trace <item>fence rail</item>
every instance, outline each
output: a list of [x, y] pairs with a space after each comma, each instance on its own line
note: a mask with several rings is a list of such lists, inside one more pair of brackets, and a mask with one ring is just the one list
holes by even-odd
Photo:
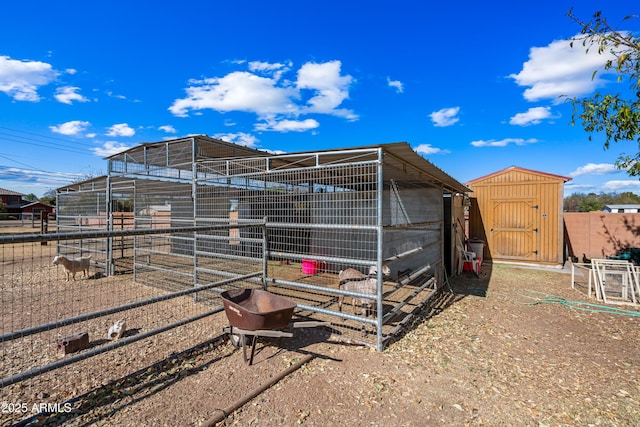
[[[0, 355], [4, 363], [0, 366], [0, 397], [4, 402], [30, 398], [23, 394], [34, 387], [53, 397], [57, 378], [80, 377], [82, 383], [87, 384], [97, 378], [102, 381], [114, 379], [100, 374], [95, 366], [105, 365], [104, 360], [114, 358], [106, 354], [129, 345], [140, 347], [142, 341], [152, 337], [162, 346], [177, 351], [190, 348], [210, 338], [201, 322], [221, 323], [211, 318], [223, 310], [219, 297], [219, 292], [236, 287], [263, 287], [265, 250], [251, 250], [242, 257], [243, 270], [225, 268], [226, 261], [209, 252], [194, 263], [194, 257], [174, 253], [178, 249], [170, 244], [175, 236], [190, 235], [192, 242], [207, 234], [250, 227], [264, 237], [264, 222], [253, 221], [241, 224], [216, 224], [146, 229], [94, 230], [83, 232], [0, 234]], [[125, 260], [133, 269], [137, 261], [143, 266], [134, 275], [125, 273], [106, 275], [102, 263], [93, 261], [88, 272], [77, 271], [75, 279], [67, 281], [63, 265], [52, 266], [54, 256], [75, 242], [99, 241], [101, 247], [110, 247], [109, 241], [124, 237], [131, 239], [132, 245]], [[126, 334], [115, 342], [107, 338], [107, 329], [121, 318], [126, 320]], [[89, 335], [79, 348], [67, 352], [66, 341], [78, 333]], [[72, 368], [78, 364], [88, 364], [89, 369]], [[132, 349], [126, 354], [138, 354], [140, 349]], [[185, 280], [175, 280], [176, 274], [181, 274]], [[146, 245], [141, 247], [139, 239], [146, 239]], [[206, 276], [194, 272], [194, 270], [206, 271]], [[127, 370], [119, 370], [116, 374], [125, 375]], [[216, 264], [216, 270], [207, 267]]]

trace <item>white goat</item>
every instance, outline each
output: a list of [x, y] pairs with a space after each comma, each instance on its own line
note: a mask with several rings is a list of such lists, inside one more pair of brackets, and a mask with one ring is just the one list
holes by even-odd
[[84, 273], [84, 277], [87, 278], [90, 266], [90, 262], [91, 256], [84, 257], [77, 259], [70, 259], [64, 256], [56, 256], [53, 260], [53, 265], [57, 265], [61, 264], [64, 266], [66, 275], [66, 280], [69, 281], [71, 277], [75, 280], [75, 274], [81, 271]]
[[[349, 291], [365, 294], [376, 295], [377, 291], [377, 266], [373, 265], [369, 267], [369, 274], [366, 275], [356, 269], [350, 268], [343, 270], [339, 272], [339, 288]], [[368, 316], [368, 312], [373, 310], [373, 299], [357, 297], [352, 297], [352, 305], [355, 313], [357, 303], [361, 308], [361, 314]], [[391, 274], [389, 267], [384, 264], [382, 269], [383, 277]], [[340, 295], [338, 301], [339, 312], [341, 313], [344, 295]]]

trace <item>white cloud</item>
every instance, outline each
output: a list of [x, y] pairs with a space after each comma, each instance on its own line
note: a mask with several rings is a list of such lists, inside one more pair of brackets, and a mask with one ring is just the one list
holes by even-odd
[[132, 147], [123, 143], [112, 141], [104, 142], [102, 147], [97, 147], [92, 149], [94, 153], [98, 156], [103, 157], [107, 157], [113, 155], [131, 148]]
[[536, 125], [541, 123], [543, 119], [548, 119], [552, 117], [550, 107], [535, 107], [530, 109], [523, 113], [518, 113], [510, 119], [509, 124], [514, 125], [527, 126], [532, 124]]
[[35, 61], [21, 61], [12, 59], [7, 56], [0, 56], [0, 92], [3, 92], [17, 101], [22, 101], [37, 102], [41, 99], [37, 91], [40, 86], [46, 85], [52, 82], [58, 77], [59, 73], [53, 69], [51, 65], [43, 62]]
[[430, 117], [432, 121], [436, 127], [443, 127], [450, 126], [454, 124], [459, 121], [459, 117], [457, 117], [461, 107], [452, 107], [450, 108], [445, 108], [431, 113]]
[[90, 122], [84, 121], [74, 120], [76, 121], [71, 121], [61, 124], [54, 126], [49, 126], [50, 130], [56, 133], [69, 136], [77, 135], [83, 132], [90, 126]]
[[298, 77], [296, 83], [297, 89], [310, 89], [316, 94], [307, 101], [307, 107], [302, 109], [302, 112], [309, 113], [318, 113], [338, 116], [343, 117], [351, 121], [356, 121], [359, 117], [350, 110], [337, 108], [343, 101], [349, 97], [349, 89], [350, 85], [353, 81], [352, 77], [348, 75], [345, 76], [341, 75], [341, 61], [334, 60], [324, 63], [305, 63], [298, 71]]
[[45, 171], [19, 168], [12, 167], [0, 166], [0, 179], [15, 182], [29, 183], [28, 192], [32, 191], [34, 185], [39, 185], [46, 186], [49, 188], [64, 185], [78, 180], [82, 178], [82, 174], [78, 174], [59, 172], [49, 172]]
[[274, 71], [288, 67], [284, 64], [278, 63], [272, 63], [257, 61], [250, 61], [248, 64], [250, 71]]
[[255, 125], [255, 129], [259, 131], [268, 131], [291, 132], [289, 131], [301, 132], [319, 127], [319, 123], [313, 119], [306, 119], [304, 120], [282, 120], [278, 121], [272, 120], [268, 120], [263, 123], [259, 123]]
[[291, 63], [284, 64], [280, 63], [272, 63], [256, 61], [252, 61], [248, 63], [249, 70], [253, 72], [266, 74], [269, 75], [273, 75], [275, 80], [280, 80], [281, 76], [286, 72], [290, 71]]
[[501, 140], [482, 140], [472, 141], [470, 145], [477, 147], [504, 147], [510, 144], [514, 144], [520, 146], [536, 143], [539, 141], [534, 138], [527, 139], [517, 138], [506, 138]]
[[601, 164], [589, 163], [585, 165], [578, 168], [574, 171], [569, 174], [569, 176], [575, 177], [583, 175], [601, 175], [619, 172], [619, 169], [613, 164], [607, 164], [605, 163]]
[[158, 127], [158, 129], [167, 133], [171, 133], [175, 134], [177, 132], [175, 128], [173, 126], [169, 125], [165, 125]]
[[387, 78], [387, 82], [390, 87], [395, 88], [397, 93], [403, 93], [404, 90], [402, 82], [395, 80], [392, 81], [388, 76]]
[[248, 72], [233, 72], [221, 78], [212, 78], [201, 80], [194, 80], [190, 81], [191, 86], [186, 89], [187, 98], [177, 99], [169, 109], [175, 116], [187, 117], [189, 110], [196, 111], [206, 109], [210, 109], [222, 112], [236, 111], [251, 112], [261, 116], [277, 114], [290, 114], [296, 112], [297, 108], [290, 100], [296, 97], [295, 89], [289, 88], [277, 87], [277, 81], [271, 78], [262, 77]]
[[[344, 100], [348, 99], [350, 86], [354, 79], [348, 75], [341, 75], [341, 61], [330, 61], [323, 63], [305, 63], [297, 72], [296, 82], [281, 78], [285, 73], [290, 72], [290, 64], [255, 62], [248, 63], [250, 71], [235, 71], [224, 76], [189, 81], [190, 86], [185, 89], [187, 96], [181, 99], [176, 99], [169, 109], [175, 116], [185, 117], [207, 109], [223, 112], [237, 111], [257, 114], [258, 120], [278, 122], [289, 120], [302, 123], [307, 127], [311, 122], [299, 119], [299, 115], [320, 114], [342, 117], [348, 120], [357, 120], [358, 116], [352, 110], [340, 108]], [[291, 130], [285, 126], [282, 130]]]
[[78, 93], [77, 93], [81, 88], [70, 86], [66, 86], [62, 87], [56, 89], [56, 92], [54, 96], [59, 102], [70, 105], [73, 101], [84, 102], [90, 101], [85, 97]]
[[570, 40], [557, 40], [544, 47], [534, 47], [530, 49], [529, 58], [523, 65], [522, 69], [519, 73], [508, 75], [520, 86], [527, 87], [523, 94], [525, 99], [529, 101], [537, 101], [543, 99], [552, 99], [556, 102], [562, 102], [562, 96], [574, 97], [589, 94], [606, 83], [600, 72], [593, 78], [593, 72], [597, 70], [601, 71], [607, 60], [613, 58], [608, 51], [598, 54], [597, 49], [590, 49], [587, 54], [580, 43], [575, 43], [573, 49], [570, 45]]
[[129, 137], [135, 135], [135, 130], [126, 123], [116, 124], [110, 127], [108, 132], [105, 134], [108, 136], [122, 136]]
[[568, 183], [564, 185], [564, 190], [565, 196], [570, 194], [577, 193], [588, 192], [592, 191], [595, 187], [594, 185], [590, 184], [582, 184]]
[[118, 99], [122, 99], [123, 100], [127, 98], [123, 95], [120, 95], [116, 94], [111, 91], [108, 91], [106, 92], [107, 96]]
[[241, 132], [237, 133], [224, 133], [216, 134], [212, 137], [219, 139], [229, 142], [232, 142], [247, 147], [254, 148], [258, 140], [256, 137], [250, 134]]
[[637, 180], [613, 180], [605, 182], [601, 187], [602, 190], [606, 192], [631, 191], [636, 190], [636, 191], [640, 190], [640, 181], [636, 179]]
[[442, 153], [448, 153], [449, 151], [434, 147], [430, 144], [421, 144], [415, 147], [414, 148], [414, 152], [415, 150], [418, 154], [425, 155], [435, 154]]

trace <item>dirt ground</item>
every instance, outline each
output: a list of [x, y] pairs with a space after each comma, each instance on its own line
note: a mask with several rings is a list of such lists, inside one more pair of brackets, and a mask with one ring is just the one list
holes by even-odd
[[[219, 328], [208, 343], [176, 355], [115, 381], [108, 382], [73, 401], [57, 413], [30, 420], [33, 425], [171, 426], [206, 425], [237, 426], [305, 425], [310, 426], [352, 425], [365, 426], [635, 426], [640, 418], [640, 309], [627, 306], [604, 307], [586, 296], [584, 287], [571, 288], [571, 274], [561, 270], [485, 264], [480, 279], [468, 272], [450, 282], [452, 292], [444, 292], [428, 311], [382, 352], [332, 339], [327, 329], [295, 330], [293, 337], [278, 342], [264, 338], [258, 341], [253, 366], [245, 364], [242, 351], [227, 343]], [[288, 369], [293, 371], [278, 381], [279, 375]]]

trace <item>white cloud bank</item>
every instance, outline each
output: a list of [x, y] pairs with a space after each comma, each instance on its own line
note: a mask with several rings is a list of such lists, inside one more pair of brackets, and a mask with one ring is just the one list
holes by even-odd
[[578, 168], [574, 171], [569, 174], [569, 176], [574, 177], [585, 175], [603, 175], [607, 174], [616, 173], [620, 170], [613, 164], [601, 164], [589, 163], [585, 165]]
[[0, 91], [17, 101], [39, 102], [41, 98], [37, 92], [39, 87], [47, 85], [54, 81], [60, 73], [53, 69], [51, 65], [40, 61], [23, 61], [12, 59], [7, 56], [0, 56]]
[[348, 99], [350, 88], [354, 81], [352, 77], [341, 73], [341, 61], [335, 60], [322, 63], [307, 62], [297, 70], [295, 81], [283, 78], [291, 72], [291, 64], [256, 62], [248, 62], [249, 71], [236, 71], [223, 76], [188, 81], [190, 86], [185, 89], [187, 96], [177, 100], [169, 107], [169, 111], [177, 117], [186, 117], [190, 113], [208, 109], [220, 112], [238, 111], [256, 114], [259, 122], [256, 126], [259, 130], [298, 131], [313, 129], [319, 125], [315, 119], [299, 119], [304, 115], [317, 114], [335, 116], [354, 122], [359, 117], [351, 110], [340, 107]]
[[609, 192], [640, 191], [640, 181], [636, 180], [612, 180], [604, 183], [601, 187], [602, 191]]
[[482, 140], [472, 141], [470, 145], [477, 147], [504, 147], [512, 144], [520, 146], [531, 144], [539, 142], [537, 139], [533, 138], [528, 139], [516, 138], [507, 138], [500, 140]]
[[563, 102], [562, 96], [570, 97], [587, 95], [606, 83], [601, 72], [592, 77], [595, 70], [601, 71], [606, 61], [613, 58], [609, 52], [598, 54], [597, 49], [590, 49], [587, 54], [580, 43], [575, 43], [573, 49], [570, 45], [571, 40], [557, 40], [544, 47], [534, 47], [530, 49], [528, 61], [523, 64], [523, 68], [519, 73], [508, 75], [520, 86], [527, 87], [523, 94], [524, 98], [529, 101], [537, 101], [545, 99], [552, 99], [556, 103]]
[[39, 170], [1, 166], [0, 167], [0, 180], [10, 180], [13, 182], [21, 182], [29, 184], [30, 191], [34, 185], [42, 185], [48, 187], [65, 185], [83, 178], [82, 174], [67, 173], [59, 172], [50, 172]]

